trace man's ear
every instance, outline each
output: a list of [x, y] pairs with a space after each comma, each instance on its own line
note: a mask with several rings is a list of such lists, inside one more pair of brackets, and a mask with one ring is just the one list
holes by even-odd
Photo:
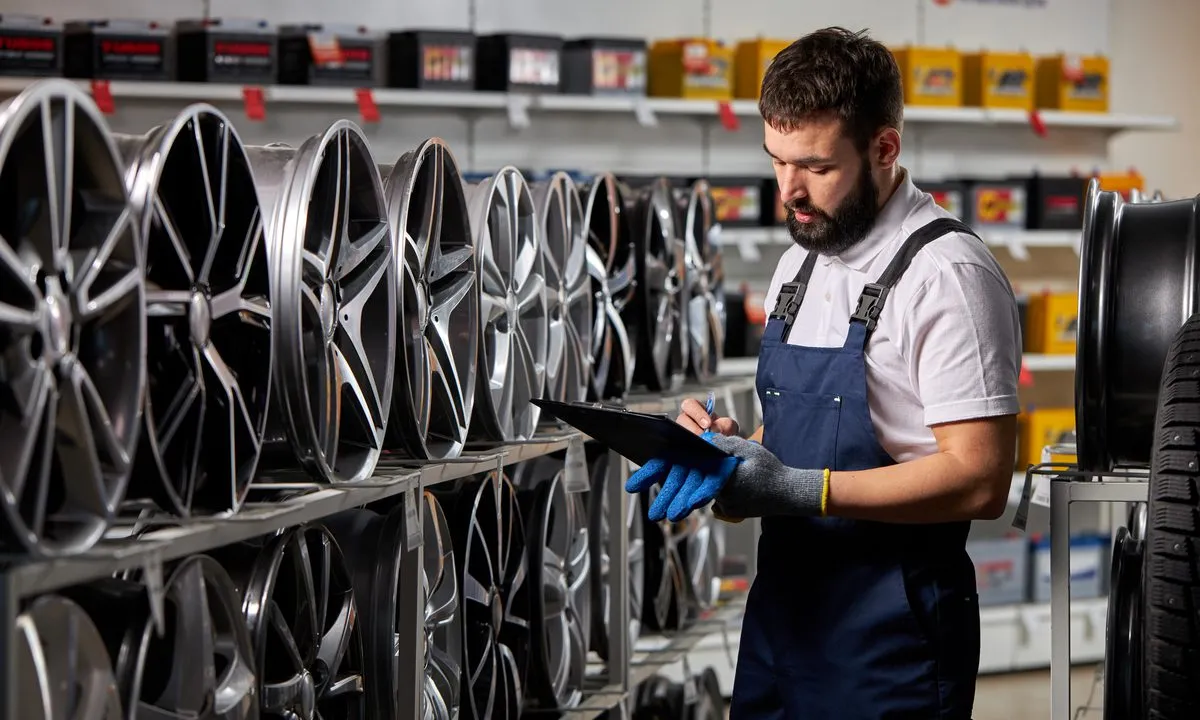
[[898, 161], [901, 149], [901, 134], [896, 128], [887, 127], [877, 132], [871, 143], [870, 150], [871, 163], [878, 169], [883, 170], [891, 169]]

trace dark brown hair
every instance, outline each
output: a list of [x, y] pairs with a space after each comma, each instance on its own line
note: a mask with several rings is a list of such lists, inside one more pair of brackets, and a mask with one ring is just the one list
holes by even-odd
[[764, 75], [759, 103], [760, 114], [769, 125], [780, 132], [791, 132], [804, 122], [825, 116], [835, 116], [843, 122], [843, 130], [863, 153], [873, 134], [885, 126], [901, 129], [903, 113], [903, 92], [899, 68], [891, 52], [881, 43], [868, 37], [865, 30], [855, 33], [839, 27], [830, 27], [810, 33], [795, 41], [776, 56]]

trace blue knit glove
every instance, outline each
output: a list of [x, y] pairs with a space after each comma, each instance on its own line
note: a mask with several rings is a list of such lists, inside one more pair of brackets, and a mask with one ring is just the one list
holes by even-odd
[[[628, 478], [625, 488], [628, 493], [639, 493], [660, 482], [662, 486], [648, 512], [648, 518], [652, 521], [668, 520], [674, 522], [681, 520], [693, 511], [708, 504], [715, 498], [738, 465], [740, 458], [731, 456], [722, 461], [718, 467], [705, 470], [678, 464], [670, 465], [660, 459], [652, 459]], [[708, 430], [701, 437], [711, 442], [718, 434]]]

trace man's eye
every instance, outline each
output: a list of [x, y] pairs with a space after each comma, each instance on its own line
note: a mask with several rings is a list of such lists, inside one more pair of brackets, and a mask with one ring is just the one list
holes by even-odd
[[815, 168], [810, 168], [810, 173], [817, 175], [822, 175], [828, 172], [829, 168], [825, 167], [819, 167]]

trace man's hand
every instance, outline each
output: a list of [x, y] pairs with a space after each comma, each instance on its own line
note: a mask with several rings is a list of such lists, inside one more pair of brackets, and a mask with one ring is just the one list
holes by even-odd
[[689, 397], [681, 405], [681, 412], [677, 418], [677, 423], [698, 435], [710, 430], [721, 435], [732, 436], [738, 435], [740, 431], [738, 424], [735, 420], [729, 417], [713, 417], [707, 413], [703, 404]]

